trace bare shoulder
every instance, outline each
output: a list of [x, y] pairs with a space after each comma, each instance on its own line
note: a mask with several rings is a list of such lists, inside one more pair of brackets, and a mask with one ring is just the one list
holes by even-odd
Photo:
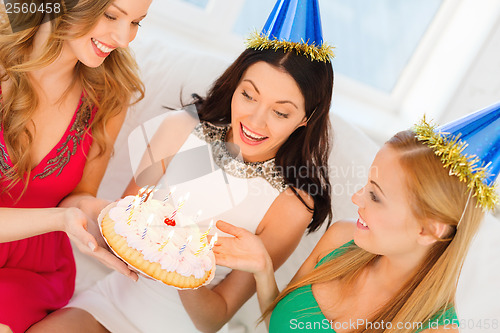
[[164, 130], [177, 130], [184, 128], [193, 128], [198, 121], [186, 111], [181, 109], [182, 110], [175, 110], [167, 112], [162, 122], [161, 123], [158, 132], [164, 132]]
[[[314, 209], [314, 201], [312, 197], [306, 192], [299, 189], [293, 189], [289, 187], [278, 196], [278, 199], [284, 203], [289, 205], [294, 206], [308, 210], [307, 209], [304, 204], [305, 204], [312, 209]], [[302, 203], [298, 196], [305, 202]]]
[[325, 238], [331, 245], [336, 247], [340, 246], [353, 239], [354, 234], [355, 232], [356, 226], [355, 222], [347, 220], [340, 220], [333, 223], [327, 230], [324, 235], [322, 239]]
[[341, 220], [332, 224], [325, 233], [319, 241], [314, 251], [317, 256], [318, 261], [323, 257], [335, 249], [340, 247], [353, 239], [354, 234], [356, 226], [354, 222], [345, 220]]
[[[293, 228], [297, 227], [303, 231], [310, 221], [312, 217], [312, 213], [298, 198], [290, 188], [288, 188], [277, 196], [266, 213], [263, 219], [259, 225], [256, 232], [258, 234], [273, 224], [280, 225], [282, 220], [286, 220], [289, 227]], [[313, 208], [313, 202], [312, 198], [305, 197], [304, 200], [309, 207]]]
[[[155, 161], [159, 161], [169, 156], [173, 156], [183, 144], [195, 127], [198, 121], [187, 112], [183, 110], [176, 110], [174, 111], [169, 111], [164, 117], [149, 143], [150, 152], [154, 158]], [[168, 145], [164, 143], [169, 143]]]
[[331, 225], [318, 242], [307, 259], [304, 262], [294, 277], [292, 281], [295, 281], [314, 269], [314, 268], [320, 260], [335, 249], [338, 248], [349, 241], [353, 239], [355, 225], [353, 222], [345, 221], [338, 221]]

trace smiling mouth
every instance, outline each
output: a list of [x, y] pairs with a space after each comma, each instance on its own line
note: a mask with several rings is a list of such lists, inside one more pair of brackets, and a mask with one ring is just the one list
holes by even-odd
[[94, 38], [91, 38], [91, 39], [94, 44], [101, 52], [105, 53], [109, 53], [115, 49], [109, 47], [104, 45], [100, 42]]
[[260, 136], [246, 128], [241, 122], [240, 125], [242, 133], [246, 139], [256, 142], [260, 142], [268, 138], [267, 136]]
[[358, 215], [359, 217], [356, 224], [359, 229], [368, 230], [369, 228], [367, 224], [360, 215]]

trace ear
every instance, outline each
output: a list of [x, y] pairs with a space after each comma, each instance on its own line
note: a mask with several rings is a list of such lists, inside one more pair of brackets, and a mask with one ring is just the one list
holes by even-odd
[[303, 126], [307, 127], [308, 122], [310, 118], [311, 117], [307, 118], [307, 115], [305, 115], [302, 121], [302, 122], [297, 125], [296, 129]]
[[420, 245], [426, 246], [431, 245], [436, 242], [439, 238], [443, 238], [449, 230], [449, 226], [446, 224], [432, 219], [428, 219], [426, 226], [422, 226], [417, 240]]

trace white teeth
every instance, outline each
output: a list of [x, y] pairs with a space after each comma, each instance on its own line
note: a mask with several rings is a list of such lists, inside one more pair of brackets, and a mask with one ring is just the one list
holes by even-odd
[[367, 224], [360, 218], [359, 217], [359, 222], [365, 227], [367, 227]]
[[257, 136], [253, 134], [246, 130], [244, 126], [241, 126], [244, 133], [244, 134], [252, 139], [257, 140], [262, 140], [266, 138], [267, 137], [263, 137]]
[[96, 40], [97, 39], [92, 38], [93, 43], [97, 46], [97, 48], [103, 52], [104, 53], [108, 53], [112, 51], [114, 49], [103, 45], [103, 44]]

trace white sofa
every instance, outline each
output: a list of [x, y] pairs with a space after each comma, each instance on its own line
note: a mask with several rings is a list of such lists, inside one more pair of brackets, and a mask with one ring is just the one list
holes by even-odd
[[[99, 192], [99, 196], [112, 200], [119, 198], [132, 176], [132, 171], [127, 143], [130, 132], [142, 123], [164, 112], [161, 106], [180, 107], [181, 92], [185, 102], [189, 100], [190, 93], [204, 94], [214, 79], [228, 66], [227, 62], [212, 55], [176, 48], [161, 40], [147, 37], [135, 41], [133, 45], [146, 88], [146, 98], [130, 110], [124, 125], [115, 145], [115, 154], [110, 163]], [[457, 309], [460, 319], [469, 320], [469, 326], [482, 320], [484, 328], [487, 319], [500, 321], [499, 283], [500, 279], [500, 222], [489, 215], [476, 240], [464, 267], [458, 293]], [[338, 115], [332, 113], [332, 125], [335, 136], [334, 147], [330, 160], [330, 173], [332, 185], [334, 220], [356, 218], [356, 209], [350, 200], [351, 195], [366, 182], [368, 168], [378, 148], [376, 144], [360, 131], [345, 121]], [[290, 259], [277, 271], [277, 278], [280, 288], [284, 287], [310, 252], [324, 231], [322, 230], [305, 237]], [[246, 332], [266, 332], [264, 325], [255, 326], [255, 322], [260, 314], [255, 295], [234, 317], [229, 324], [229, 331], [233, 333]], [[77, 262], [77, 293], [84, 289], [109, 272], [106, 268], [75, 250], [75, 255]], [[464, 327], [463, 332], [478, 332], [478, 329]], [[500, 328], [493, 329], [482, 332], [499, 332]]]

